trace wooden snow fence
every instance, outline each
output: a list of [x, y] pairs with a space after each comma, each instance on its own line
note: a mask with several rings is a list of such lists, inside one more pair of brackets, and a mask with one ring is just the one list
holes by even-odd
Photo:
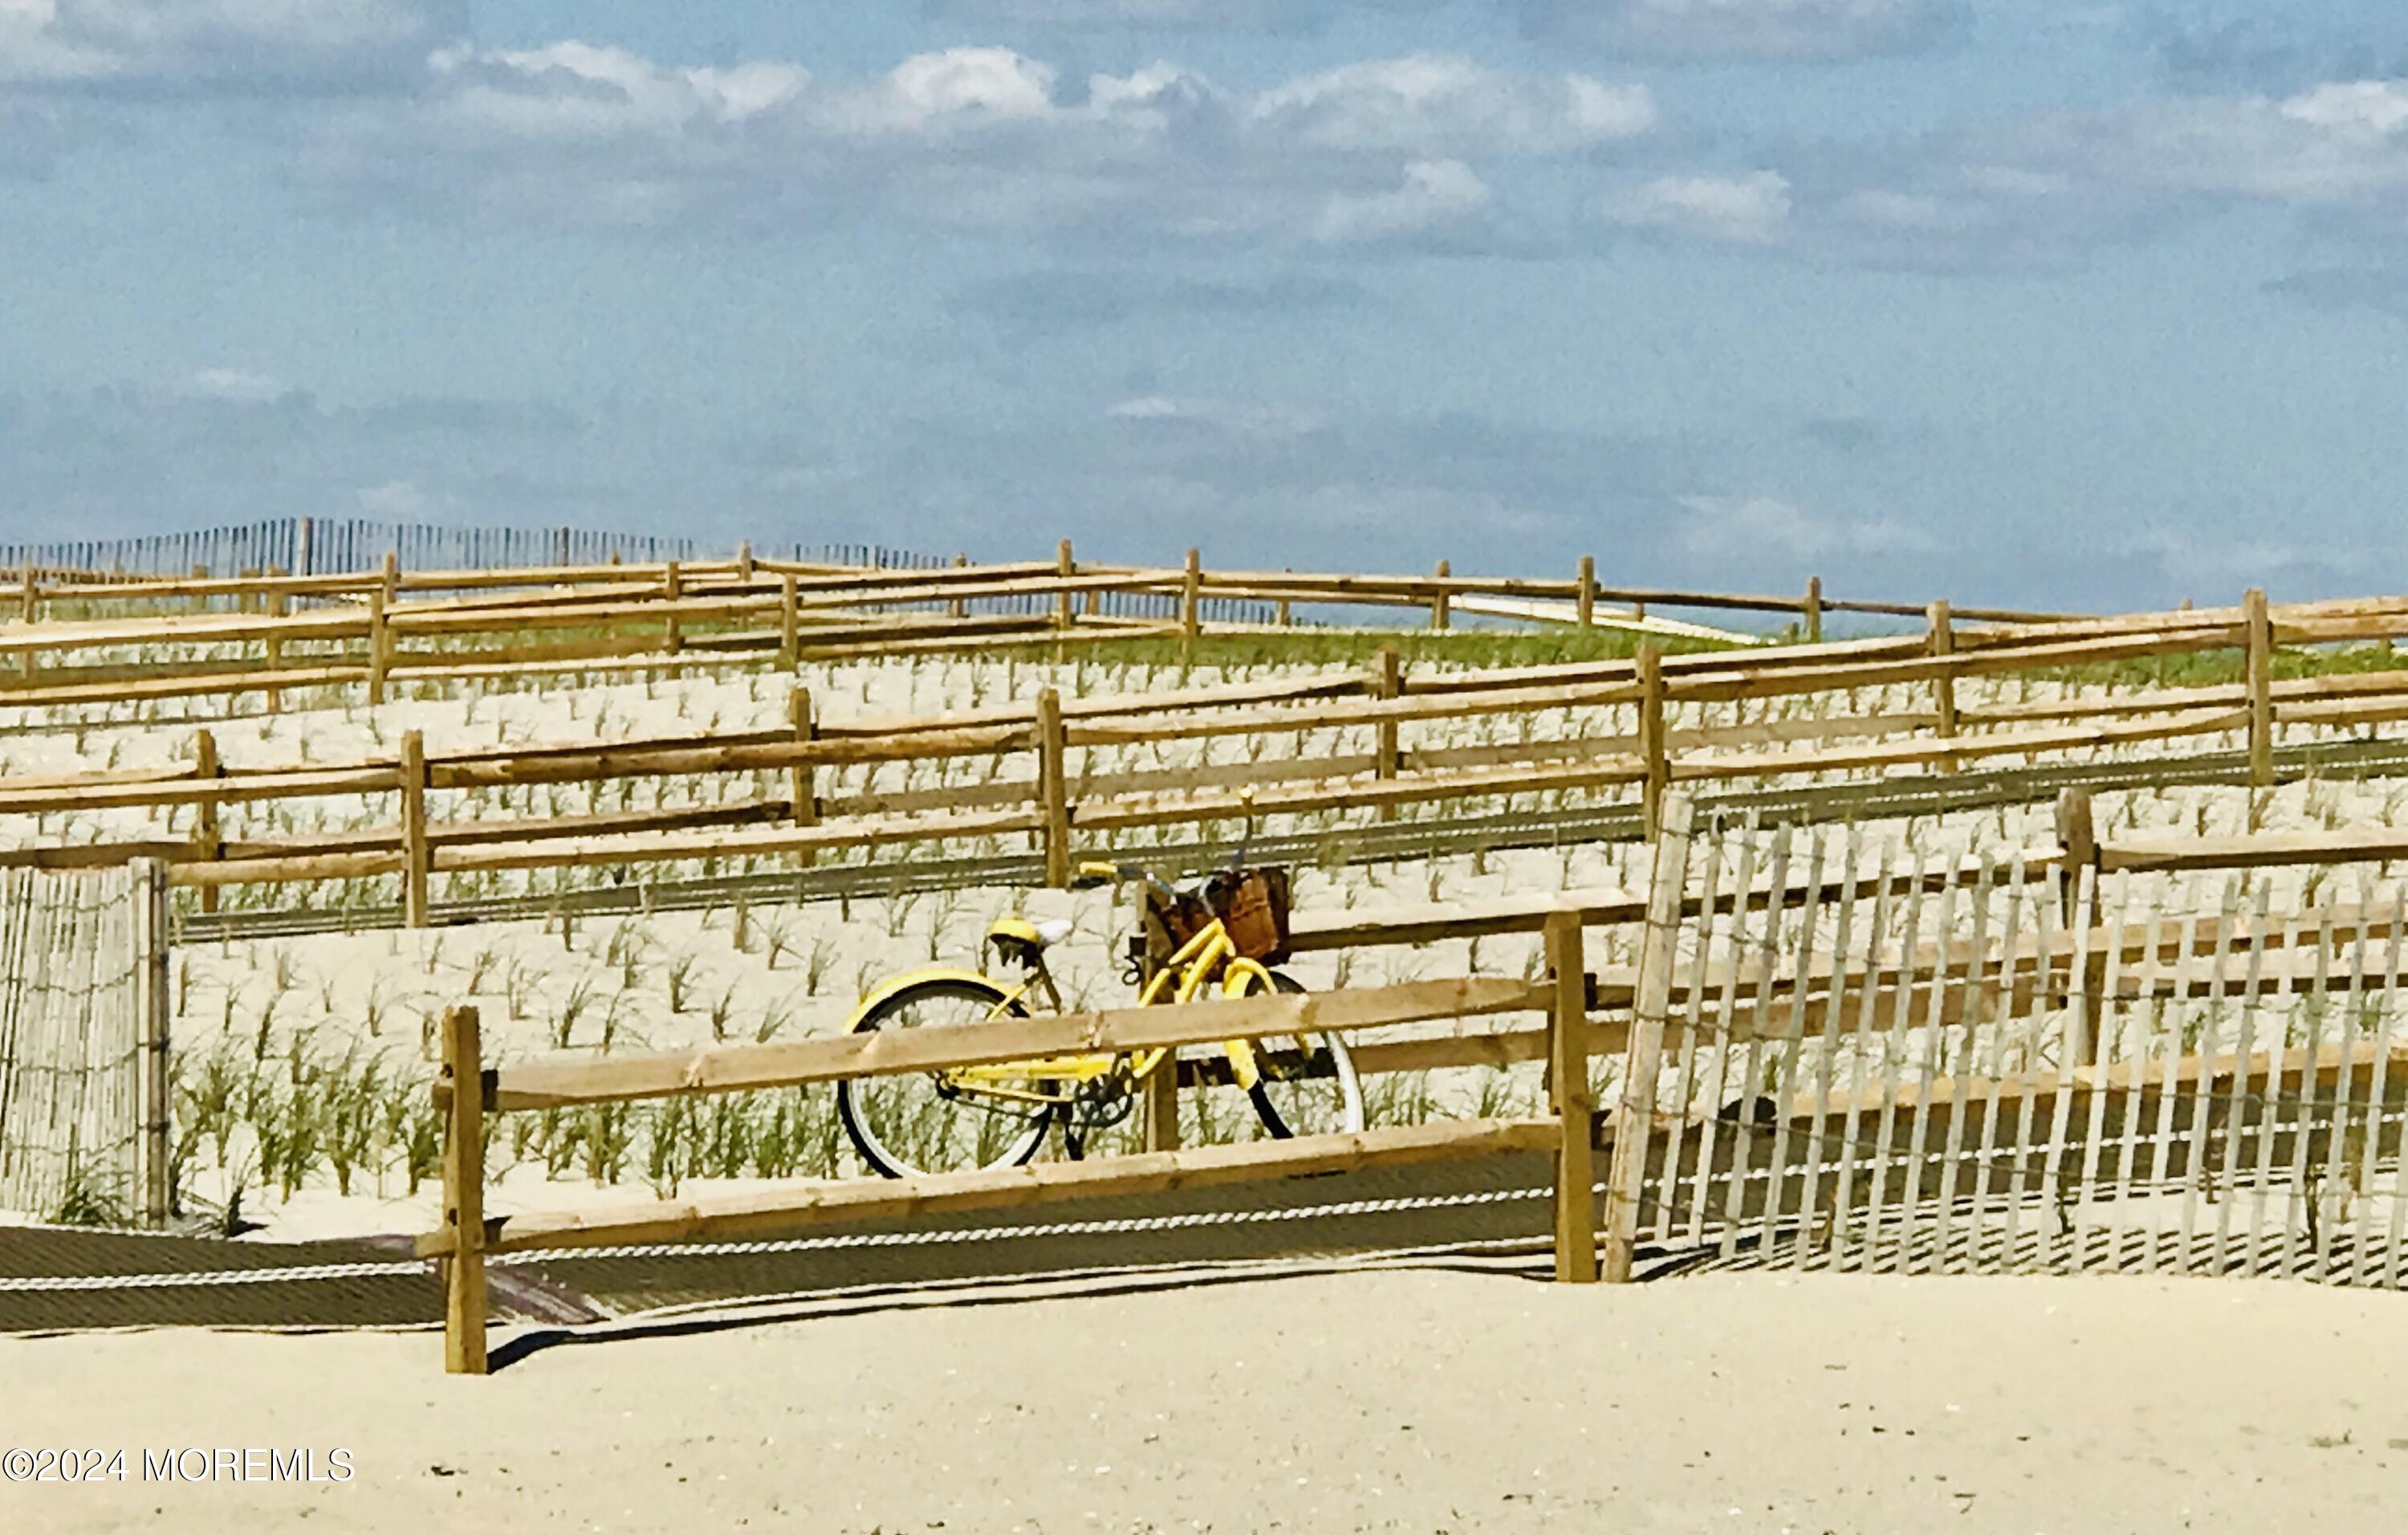
[[98, 1224], [161, 1223], [169, 1205], [165, 879], [160, 865], [149, 862], [86, 874], [0, 869], [0, 1209], [43, 1220], [65, 1219]]
[[2356, 898], [2314, 906], [2277, 898], [2268, 868], [2301, 856], [2388, 854], [2288, 838], [2200, 841], [2183, 867], [2231, 870], [2214, 903], [2186, 901], [2132, 873], [2177, 856], [2109, 847], [2065, 862], [2042, 882], [2026, 854], [1985, 855], [1979, 877], [1901, 893], [1894, 868], [1904, 850], [1856, 828], [1710, 831], [1692, 856], [1693, 897], [1725, 881], [1784, 883], [1802, 864], [1826, 899], [1685, 924], [1673, 965], [1686, 993], [1660, 1028], [1641, 1014], [1629, 1035], [1615, 1151], [1638, 1165], [1635, 1241], [1642, 1247], [1717, 1260], [1873, 1272], [2138, 1270], [2301, 1275], [2393, 1286], [2402, 1282], [2401, 1107], [2408, 1102], [2408, 1031], [2396, 1026], [2408, 899], [2399, 881], [2362, 881]]

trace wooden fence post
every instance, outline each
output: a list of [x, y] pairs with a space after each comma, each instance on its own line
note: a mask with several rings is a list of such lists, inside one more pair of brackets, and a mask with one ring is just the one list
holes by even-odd
[[1819, 575], [1810, 576], [1801, 607], [1801, 616], [1806, 642], [1820, 643], [1823, 637], [1823, 605], [1822, 583]]
[[[195, 860], [215, 862], [223, 856], [219, 801], [213, 797], [202, 797], [194, 802], [195, 814], [193, 839]], [[204, 727], [195, 733], [196, 779], [206, 782], [221, 777], [220, 761], [212, 732]], [[214, 912], [219, 907], [220, 889], [213, 885], [203, 885], [200, 892], [200, 909], [205, 912]]]
[[2076, 892], [2079, 868], [2097, 865], [2099, 855], [2091, 792], [2082, 788], [2062, 789], [2057, 800], [2055, 814], [2056, 829], [2064, 853], [2058, 874], [2061, 911], [2068, 922], [2073, 917], [2072, 902]]
[[[280, 636], [271, 635], [265, 644], [265, 662], [266, 669], [273, 671], [281, 668], [283, 662], [283, 642]], [[268, 595], [267, 611], [272, 618], [281, 619], [290, 615], [291, 595], [279, 589]], [[282, 689], [271, 684], [265, 691], [265, 704], [268, 713], [278, 713], [281, 711]], [[267, 571], [272, 578], [280, 578], [288, 574], [281, 567], [270, 566]]]
[[[22, 604], [22, 621], [29, 625], [36, 622], [38, 597], [37, 572], [29, 549], [23, 575]], [[36, 682], [36, 652], [29, 646], [22, 654], [21, 663], [23, 685], [30, 690]]]
[[[948, 605], [948, 616], [956, 620], [966, 619], [968, 610], [967, 599], [954, 598]], [[953, 565], [954, 568], [966, 568], [969, 564], [967, 552], [957, 552], [953, 558]]]
[[[790, 813], [794, 825], [803, 827], [817, 825], [820, 820], [816, 792], [816, 768], [810, 763], [797, 763], [789, 768]], [[788, 710], [789, 722], [796, 743], [808, 743], [816, 739], [815, 707], [809, 687], [796, 685], [790, 689]], [[809, 868], [815, 862], [815, 854], [806, 849], [798, 856], [799, 867]]]
[[1598, 1277], [1598, 1229], [1594, 1194], [1595, 1101], [1589, 1079], [1589, 1029], [1583, 931], [1579, 912], [1565, 911], [1549, 913], [1543, 927], [1544, 950], [1553, 979], [1548, 1082], [1559, 1127], [1555, 1199], [1555, 1255], [1557, 1282], [1594, 1283]]
[[798, 578], [792, 571], [781, 575], [780, 643], [777, 662], [781, 669], [792, 669], [799, 664], [799, 609]]
[[1052, 651], [1052, 661], [1057, 667], [1067, 659], [1067, 650], [1062, 638], [1075, 624], [1073, 593], [1068, 583], [1076, 572], [1072, 540], [1066, 538], [1060, 541], [1057, 550], [1056, 573], [1060, 582], [1056, 589], [1054, 617], [1055, 638]]
[[1608, 1284], [1631, 1280], [1640, 1214], [1655, 1124], [1658, 1085], [1693, 816], [1692, 803], [1684, 794], [1666, 797], [1661, 828], [1655, 840], [1647, 915], [1637, 975], [1632, 1021], [1618, 1108], [1611, 1122], [1612, 1139], [1604, 1207], [1605, 1242], [1601, 1275]]
[[1200, 550], [1190, 547], [1185, 555], [1181, 603], [1181, 620], [1183, 657], [1192, 658], [1194, 648], [1201, 629], [1200, 604]]
[[1148, 1152], [1177, 1151], [1182, 1142], [1178, 1115], [1178, 1062], [1175, 1049], [1169, 1057], [1162, 1061], [1148, 1079], [1144, 1088], [1143, 1149]]
[[[664, 564], [662, 600], [667, 605], [664, 633], [664, 648], [667, 653], [674, 655], [682, 651], [682, 629], [675, 606], [681, 598], [683, 590], [681, 567], [678, 561], [670, 560]], [[673, 669], [671, 675], [679, 675]]]
[[[209, 607], [209, 597], [205, 594], [195, 593], [190, 599], [190, 610], [195, 613], [206, 613]], [[207, 564], [195, 562], [191, 566], [189, 575], [195, 581], [208, 579], [209, 567]]]
[[445, 1296], [445, 1358], [447, 1373], [487, 1374], [483, 1196], [483, 1129], [484, 1097], [478, 1011], [472, 1007], [453, 1007], [442, 1017], [443, 1058], [439, 1078], [450, 1089], [442, 1162], [445, 1229], [452, 1241], [452, 1251], [443, 1261]]
[[[1938, 733], [1942, 739], [1952, 739], [1958, 734], [1958, 715], [1954, 673], [1942, 670], [1935, 675], [1933, 683]], [[1931, 602], [1927, 608], [1928, 653], [1935, 657], [1946, 657], [1954, 653], [1953, 624], [1950, 605], [1944, 598]], [[1951, 755], [1939, 758], [1936, 765], [1942, 772], [1955, 773], [1960, 765], [1958, 758]]]
[[367, 701], [373, 707], [384, 702], [387, 662], [389, 652], [386, 615], [387, 595], [384, 588], [380, 586], [368, 590], [367, 674]]
[[[1450, 625], [1450, 593], [1441, 586], [1431, 600], [1431, 627], [1435, 630], [1447, 630]], [[1434, 574], [1441, 582], [1451, 577], [1451, 563], [1441, 558], [1436, 565]]]
[[1039, 760], [1040, 795], [1044, 818], [1043, 839], [1046, 884], [1054, 889], [1068, 888], [1070, 882], [1070, 851], [1066, 768], [1067, 744], [1058, 690], [1049, 687], [1039, 694], [1037, 704], [1038, 746]]
[[1638, 742], [1644, 773], [1642, 787], [1642, 813], [1644, 832], [1652, 839], [1661, 827], [1664, 803], [1670, 782], [1666, 716], [1666, 694], [1659, 650], [1652, 644], [1642, 644], [1637, 652], [1636, 668], [1641, 696], [1639, 702]]
[[[1393, 719], [1381, 719], [1375, 725], [1374, 774], [1380, 780], [1394, 780], [1401, 770], [1400, 732], [1398, 723]], [[1402, 696], [1402, 667], [1396, 646], [1383, 644], [1378, 652], [1373, 677], [1374, 696], [1383, 700], [1393, 700]], [[1393, 805], [1383, 805], [1378, 813], [1380, 820], [1393, 820], [1398, 812]]]
[[169, 882], [167, 867], [164, 860], [145, 859], [136, 862], [136, 913], [142, 968], [142, 1138], [140, 1160], [144, 1221], [150, 1228], [164, 1227], [173, 1212], [170, 1125], [171, 1076], [169, 1056], [172, 1001], [169, 987]]
[[[2086, 870], [2095, 885], [2099, 856], [2091, 791], [2070, 787], [2060, 792], [2056, 807], [2056, 826], [2063, 855], [2057, 876], [2062, 927], [2070, 936], [2077, 933], [2077, 925], [2093, 922], [2096, 911], [2085, 911], [2081, 900]], [[2069, 975], [2069, 985], [2080, 985], [2086, 1002], [2079, 1016], [2085, 1033], [2069, 1038], [2066, 1044], [2067, 1058], [2079, 1063], [2094, 1059], [2100, 1020], [2107, 956], [2102, 943], [2088, 944], [2088, 957], [2082, 975]]]
[[1590, 554], [1582, 554], [1579, 561], [1576, 598], [1577, 624], [1584, 628], [1593, 626], [1596, 592], [1595, 557]]
[[410, 729], [401, 739], [398, 775], [400, 802], [399, 821], [404, 859], [403, 879], [404, 925], [414, 929], [429, 926], [428, 894], [431, 862], [425, 797], [428, 778], [423, 732]]
[[2273, 714], [2271, 690], [2272, 637], [2266, 595], [2262, 588], [2250, 588], [2243, 598], [2249, 720], [2249, 759], [2251, 785], [2262, 788], [2273, 784]]
[[749, 586], [755, 575], [755, 563], [752, 542], [748, 539], [739, 543], [738, 553], [738, 577], [739, 581]]
[[[1292, 626], [1291, 599], [1283, 595], [1275, 601], [1275, 623], [1277, 626], [1283, 628]], [[1293, 574], [1293, 566], [1283, 566], [1283, 574]]]
[[[1143, 1086], [1143, 1149], [1149, 1152], [1176, 1151], [1182, 1144], [1182, 1134], [1179, 1119], [1179, 1067], [1177, 1048], [1173, 1048], [1149, 1077]], [[1140, 961], [1140, 982], [1150, 979], [1150, 962]]]

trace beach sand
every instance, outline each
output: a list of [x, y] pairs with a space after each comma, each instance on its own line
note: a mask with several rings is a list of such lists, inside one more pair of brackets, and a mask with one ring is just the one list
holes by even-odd
[[[14, 1531], [131, 1529], [1030, 1531], [1947, 1531], [2380, 1530], [2408, 1527], [2408, 1340], [2400, 1296], [2291, 1284], [2125, 1278], [1899, 1279], [1719, 1274], [1625, 1288], [1552, 1286], [1506, 1274], [1400, 1270], [833, 1315], [537, 1349], [491, 1379], [444, 1377], [431, 1334], [280, 1336], [168, 1331], [0, 1343], [0, 1445], [127, 1451], [127, 1480], [72, 1485], [0, 1485], [0, 1527]], [[145, 1484], [141, 1451], [178, 1447], [346, 1450], [354, 1473], [341, 1484]]]

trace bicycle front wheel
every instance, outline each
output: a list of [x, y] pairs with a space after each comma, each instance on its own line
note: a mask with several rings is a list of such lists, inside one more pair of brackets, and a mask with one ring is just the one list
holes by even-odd
[[[1060, 1110], [1046, 1083], [984, 1076], [975, 1083], [961, 1083], [941, 1072], [848, 1079], [838, 1083], [837, 1102], [840, 1123], [866, 1164], [889, 1178], [1019, 1166], [1032, 1159]], [[899, 989], [865, 1014], [854, 1026], [858, 1031], [982, 1023], [999, 1016], [1026, 1016], [1026, 1010], [992, 983], [965, 976], [934, 978]]]
[[[1254, 1062], [1259, 1077], [1249, 1095], [1268, 1134], [1276, 1140], [1306, 1135], [1354, 1132], [1365, 1127], [1365, 1112], [1359, 1079], [1343, 1040], [1336, 1034], [1262, 1039], [1254, 1043]], [[1268, 971], [1276, 992], [1300, 995], [1305, 988], [1283, 972]], [[1259, 990], [1258, 980], [1248, 988]]]

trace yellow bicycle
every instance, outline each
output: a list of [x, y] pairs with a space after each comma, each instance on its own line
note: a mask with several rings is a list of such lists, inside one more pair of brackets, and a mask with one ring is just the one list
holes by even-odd
[[[846, 1080], [837, 1086], [839, 1120], [866, 1164], [890, 1178], [1028, 1163], [1058, 1124], [1068, 1155], [1079, 1157], [1094, 1133], [1128, 1120], [1154, 1073], [1182, 1069], [1173, 1049], [1085, 1053], [928, 1073]], [[1131, 940], [1126, 973], [1142, 1006], [1304, 989], [1272, 966], [1284, 955], [1286, 875], [1283, 869], [1231, 867], [1191, 889], [1177, 888], [1134, 864], [1085, 863], [1079, 868], [1079, 887], [1135, 881], [1144, 891], [1142, 931]], [[1190, 1083], [1202, 1088], [1236, 1088], [1248, 1097], [1264, 1134], [1274, 1138], [1361, 1129], [1365, 1117], [1359, 1080], [1342, 1040], [1332, 1035], [1226, 1042], [1187, 1064]], [[1020, 967], [1016, 984], [965, 968], [933, 968], [895, 977], [865, 997], [851, 1021], [854, 1031], [984, 1022], [1028, 1015], [1033, 1004], [1062, 1011], [1063, 1000], [1046, 962], [1046, 950], [1069, 935], [1070, 923], [1006, 916], [990, 925], [985, 940], [1003, 964]]]

